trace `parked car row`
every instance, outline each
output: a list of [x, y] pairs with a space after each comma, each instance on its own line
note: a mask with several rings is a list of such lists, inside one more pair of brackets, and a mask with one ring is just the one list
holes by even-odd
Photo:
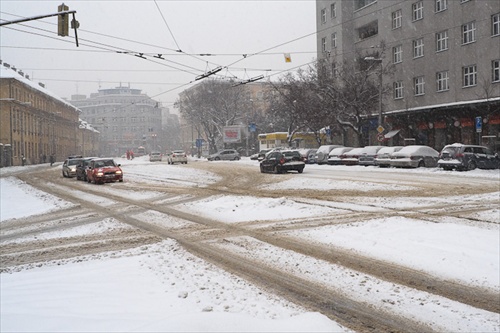
[[87, 181], [88, 183], [101, 184], [109, 182], [123, 182], [123, 172], [118, 163], [117, 165], [112, 158], [107, 158], [87, 157], [85, 158], [69, 158], [63, 162], [62, 171], [63, 177], [67, 177], [71, 178], [76, 176], [77, 180]]
[[[298, 149], [304, 163], [311, 163], [335, 165], [357, 165], [385, 167], [415, 168], [424, 167], [440, 167], [446, 170], [472, 170], [476, 168], [487, 169], [495, 169], [500, 168], [500, 157], [487, 147], [475, 145], [466, 145], [458, 143], [445, 146], [440, 153], [433, 148], [423, 145], [397, 146], [390, 147], [386, 146], [346, 147], [335, 145], [323, 145], [318, 150], [308, 149]], [[286, 148], [276, 148], [269, 151], [261, 151], [265, 157], [273, 152], [282, 151]], [[257, 159], [264, 159], [264, 157], [258, 156]]]

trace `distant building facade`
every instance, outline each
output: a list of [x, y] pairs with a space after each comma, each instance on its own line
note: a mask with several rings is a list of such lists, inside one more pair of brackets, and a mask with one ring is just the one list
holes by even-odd
[[162, 152], [165, 148], [164, 135], [162, 129], [162, 108], [159, 102], [152, 99], [138, 89], [120, 86], [115, 88], [105, 89], [100, 89], [88, 97], [84, 95], [73, 95], [70, 102], [82, 111], [81, 118], [94, 127], [100, 134], [100, 147], [99, 156], [121, 156], [128, 150], [136, 150], [141, 146], [146, 148], [146, 152], [157, 150]]
[[32, 82], [27, 75], [5, 63], [1, 63], [0, 72], [0, 166], [16, 166], [27, 164], [48, 163], [51, 155], [54, 156], [55, 161], [62, 161], [68, 156], [80, 153], [80, 144], [78, 140], [79, 110], [43, 87], [43, 85]]
[[483, 144], [498, 147], [500, 123], [500, 1], [494, 0], [316, 0], [317, 42], [318, 59], [324, 59], [331, 67], [332, 75], [348, 59], [353, 59], [359, 54], [368, 56], [384, 68], [392, 67], [392, 73], [382, 76], [382, 86], [390, 88], [383, 95], [383, 124], [378, 124], [377, 116], [380, 110], [374, 110], [365, 127], [367, 140], [361, 144], [370, 144], [377, 141], [377, 126], [382, 125], [385, 130], [395, 134], [390, 143], [402, 145], [406, 142], [430, 145], [439, 150], [446, 144], [457, 142]]

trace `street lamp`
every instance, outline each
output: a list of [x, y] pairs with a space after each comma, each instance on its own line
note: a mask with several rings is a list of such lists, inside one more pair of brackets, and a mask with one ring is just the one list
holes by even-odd
[[382, 79], [383, 65], [383, 59], [379, 58], [371, 57], [372, 56], [368, 57], [365, 57], [364, 60], [366, 61], [370, 61], [379, 62], [380, 66], [379, 77], [379, 105], [378, 126], [382, 127], [382, 129], [380, 133], [384, 130], [382, 126], [382, 107], [383, 109], [382, 103], [383, 83]]

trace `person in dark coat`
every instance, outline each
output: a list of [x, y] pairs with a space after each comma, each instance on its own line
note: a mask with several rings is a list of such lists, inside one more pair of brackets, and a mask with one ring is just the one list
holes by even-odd
[[50, 166], [52, 166], [55, 161], [55, 158], [53, 154], [51, 154], [49, 159], [50, 161]]

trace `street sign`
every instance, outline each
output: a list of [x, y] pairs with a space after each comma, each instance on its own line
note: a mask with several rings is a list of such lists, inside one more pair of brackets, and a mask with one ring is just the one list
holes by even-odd
[[381, 125], [377, 127], [378, 134], [379, 133], [385, 132], [383, 131], [385, 130], [383, 126], [382, 127]]
[[385, 136], [381, 133], [377, 135], [377, 139], [379, 142], [383, 142], [385, 140]]
[[482, 117], [475, 117], [475, 125], [476, 131], [477, 133], [481, 133], [482, 131]]

